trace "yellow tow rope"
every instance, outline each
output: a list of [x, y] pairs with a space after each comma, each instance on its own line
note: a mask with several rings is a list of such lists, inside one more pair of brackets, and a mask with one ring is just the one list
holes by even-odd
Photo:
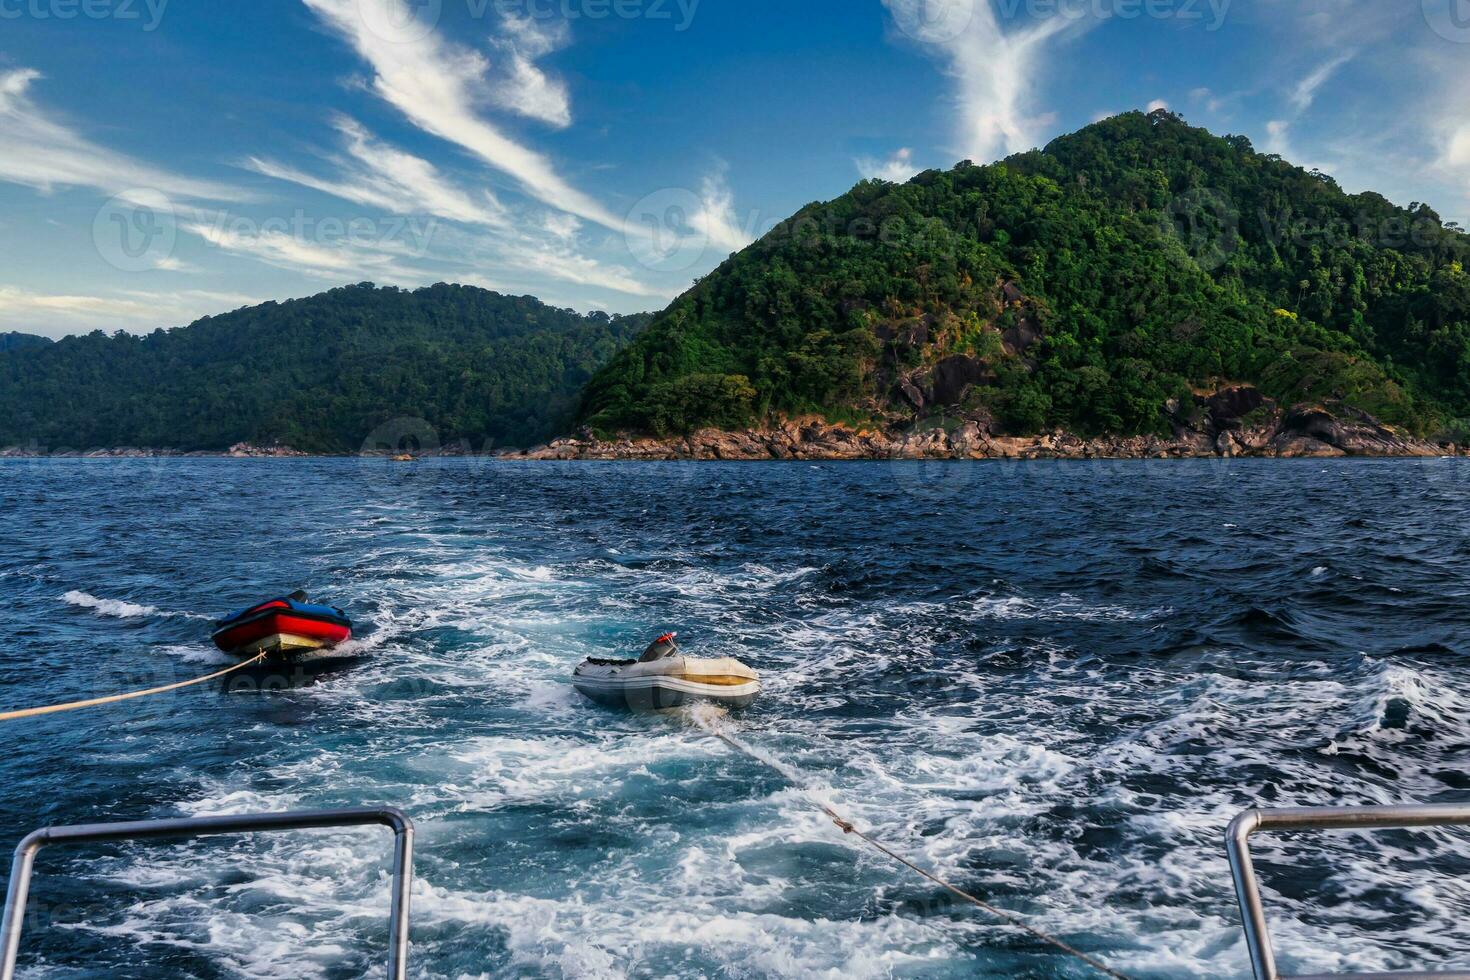
[[48, 706], [32, 708], [0, 713], [0, 721], [8, 721], [86, 708], [164, 693], [203, 683], [232, 673], [259, 662], [267, 657], [268, 653], [263, 652], [255, 657], [220, 671], [201, 677], [164, 686], [121, 694]]

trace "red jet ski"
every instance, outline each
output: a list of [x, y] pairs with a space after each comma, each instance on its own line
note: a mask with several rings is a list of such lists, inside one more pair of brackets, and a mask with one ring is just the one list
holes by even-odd
[[262, 652], [281, 657], [295, 657], [329, 649], [351, 638], [353, 625], [343, 609], [309, 603], [305, 592], [299, 591], [281, 598], [273, 599], [245, 609], [217, 622], [212, 638], [218, 648], [233, 655], [252, 656]]

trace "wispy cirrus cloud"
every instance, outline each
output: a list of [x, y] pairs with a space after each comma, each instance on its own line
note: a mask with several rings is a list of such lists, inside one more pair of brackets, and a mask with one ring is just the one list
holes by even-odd
[[372, 230], [328, 229], [325, 222], [311, 229], [293, 229], [285, 222], [260, 224], [221, 213], [211, 215], [202, 212], [180, 223], [180, 230], [197, 236], [209, 245], [224, 252], [253, 258], [272, 266], [331, 281], [369, 280], [398, 285], [419, 284], [429, 274], [422, 268], [404, 263], [427, 257], [433, 226], [416, 226], [406, 222], [385, 227], [368, 221]]
[[347, 156], [331, 159], [339, 171], [334, 177], [319, 177], [290, 166], [254, 156], [245, 165], [259, 173], [327, 193], [343, 199], [396, 214], [423, 214], [473, 224], [504, 228], [508, 221], [506, 210], [492, 194], [484, 190], [476, 197], [451, 184], [430, 162], [376, 140], [359, 124], [348, 117], [338, 116], [334, 126], [342, 135]]
[[944, 9], [964, 15], [958, 19], [934, 21], [928, 0], [882, 0], [907, 35], [944, 61], [946, 72], [954, 82], [961, 152], [972, 160], [983, 163], [1037, 146], [1054, 116], [1035, 107], [1035, 79], [1045, 76], [1044, 61], [1047, 45], [1059, 37], [1088, 30], [1091, 19], [1054, 16], [1031, 26], [1005, 28], [989, 0], [951, 1]]
[[506, 54], [508, 65], [504, 77], [491, 88], [490, 97], [495, 104], [512, 112], [562, 128], [569, 126], [572, 120], [569, 92], [564, 82], [552, 77], [536, 64], [536, 60], [561, 48], [567, 41], [569, 32], [564, 22], [539, 22], [532, 17], [511, 15], [502, 20], [507, 35], [495, 43]]
[[[458, 145], [518, 182], [528, 195], [546, 204], [614, 230], [621, 230], [621, 218], [564, 179], [549, 158], [509, 137], [477, 112], [484, 93], [494, 87], [488, 79], [491, 65], [482, 54], [449, 44], [432, 29], [392, 38], [372, 29], [354, 0], [304, 0], [305, 4], [352, 47], [373, 69], [372, 90], [425, 132]], [[405, 22], [412, 22], [412, 12], [405, 7], [395, 15]], [[402, 7], [402, 0], [373, 0], [389, 6]]]
[[96, 329], [141, 331], [182, 325], [201, 317], [261, 301], [264, 297], [228, 292], [200, 290], [178, 290], [156, 291], [123, 290], [90, 294], [47, 293], [10, 285], [0, 285], [0, 329], [12, 329], [54, 337]]
[[250, 197], [239, 189], [220, 183], [186, 177], [106, 148], [90, 140], [35, 102], [31, 95], [32, 85], [43, 77], [37, 70], [22, 68], [0, 72], [0, 180], [48, 192], [60, 187], [89, 187], [113, 196], [139, 188], [149, 188], [180, 199], [241, 201]]
[[1311, 108], [1324, 85], [1358, 54], [1357, 50], [1348, 49], [1324, 61], [1297, 82], [1288, 93], [1287, 102], [1292, 111], [1288, 117], [1268, 120], [1266, 150], [1287, 159], [1297, 156], [1290, 142], [1290, 131], [1295, 122]]
[[1313, 104], [1319, 91], [1328, 80], [1357, 55], [1358, 51], [1350, 49], [1324, 62], [1297, 83], [1290, 95], [1290, 104], [1298, 114], [1305, 113]]
[[701, 184], [700, 205], [689, 218], [689, 225], [696, 234], [702, 236], [716, 249], [727, 253], [737, 251], [751, 244], [752, 238], [741, 222], [735, 208], [733, 194], [722, 170], [705, 177]]

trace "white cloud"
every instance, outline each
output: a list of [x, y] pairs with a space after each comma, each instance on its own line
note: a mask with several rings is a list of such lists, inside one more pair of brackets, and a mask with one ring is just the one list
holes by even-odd
[[563, 128], [572, 124], [570, 98], [565, 82], [551, 77], [535, 64], [535, 59], [556, 50], [565, 44], [568, 33], [565, 22], [538, 23], [534, 18], [511, 15], [503, 21], [508, 36], [497, 41], [497, 45], [505, 52], [509, 60], [506, 76], [491, 89], [490, 98], [496, 104], [513, 112]]
[[348, 235], [334, 236], [318, 235], [314, 237], [285, 228], [258, 225], [221, 214], [208, 221], [205, 216], [180, 223], [181, 230], [197, 235], [209, 244], [225, 252], [250, 257], [275, 267], [335, 282], [368, 280], [397, 285], [418, 284], [428, 275], [424, 271], [401, 265], [400, 260], [405, 257], [422, 257], [427, 243], [423, 241], [416, 246], [385, 237], [365, 242]]
[[1284, 119], [1273, 119], [1266, 123], [1266, 153], [1273, 153], [1277, 156], [1285, 156], [1288, 151], [1286, 144], [1286, 134], [1291, 128], [1291, 124]]
[[[955, 80], [962, 153], [976, 162], [987, 163], [1005, 154], [1027, 150], [1041, 144], [1044, 129], [1054, 121], [1054, 116], [1035, 112], [1033, 80], [1044, 75], [1042, 59], [1046, 43], [1064, 33], [1088, 29], [1088, 18], [1053, 17], [1031, 27], [1006, 31], [1000, 24], [989, 0], [978, 0], [964, 29], [929, 33], [917, 31], [919, 41], [945, 59], [947, 72]], [[898, 24], [921, 25], [929, 23], [928, 0], [882, 0]]]
[[334, 159], [342, 174], [336, 179], [319, 178], [289, 166], [258, 158], [250, 158], [247, 166], [265, 175], [315, 189], [352, 202], [379, 208], [392, 214], [425, 214], [466, 223], [502, 228], [508, 221], [504, 207], [487, 191], [477, 199], [451, 184], [427, 161], [377, 141], [361, 125], [346, 117], [339, 117], [334, 124], [342, 135], [350, 160]]
[[552, 212], [548, 212], [543, 215], [542, 226], [549, 235], [558, 240], [569, 241], [574, 239], [582, 227], [581, 221], [572, 215]]
[[[455, 273], [455, 281], [474, 281], [489, 271], [514, 270], [532, 277], [511, 288], [491, 287], [514, 293], [526, 291], [534, 282], [538, 296], [549, 282], [595, 287], [643, 297], [670, 297], [670, 290], [646, 283], [622, 264], [587, 255], [580, 241], [580, 225], [575, 218], [555, 211], [536, 216], [527, 214], [514, 230], [473, 233], [449, 226], [435, 231], [432, 261], [450, 264], [463, 271]], [[605, 236], [604, 247], [611, 247], [616, 240]]]
[[751, 244], [752, 239], [742, 227], [734, 207], [733, 195], [722, 173], [706, 177], [702, 184], [699, 209], [689, 217], [689, 224], [694, 231], [704, 236], [711, 245], [726, 253], [737, 251]]
[[1268, 137], [1265, 144], [1266, 152], [1288, 158], [1291, 154], [1288, 139], [1290, 124], [1287, 120], [1270, 120], [1266, 125]]
[[1166, 111], [1170, 108], [1168, 102], [1162, 99], [1156, 99], [1147, 104], [1146, 111], [1151, 113], [1157, 111], [1164, 110]]
[[[418, 36], [388, 37], [371, 29], [353, 0], [304, 0], [309, 7], [343, 38], [373, 67], [372, 90], [425, 132], [459, 145], [519, 182], [528, 194], [544, 203], [612, 229], [621, 229], [622, 220], [589, 196], [567, 184], [547, 157], [513, 140], [479, 115], [475, 108], [486, 92], [489, 64], [480, 54], [451, 46], [429, 30]], [[402, 7], [402, 0], [376, 0], [398, 9], [399, 22], [412, 23], [411, 12]]]
[[887, 159], [882, 161], [869, 157], [858, 158], [854, 162], [863, 177], [869, 179], [880, 179], [896, 183], [906, 182], [919, 172], [919, 168], [914, 165], [912, 149], [905, 147], [897, 150]]
[[1217, 95], [1209, 87], [1199, 87], [1192, 90], [1189, 94], [1191, 102], [1202, 105], [1208, 112], [1217, 113], [1226, 107], [1229, 98]]
[[549, 241], [535, 242], [527, 241], [518, 245], [499, 249], [500, 263], [504, 266], [547, 276], [554, 279], [578, 285], [605, 288], [632, 295], [663, 298], [673, 298], [669, 292], [642, 282], [622, 266], [607, 265], [567, 247]]
[[49, 192], [58, 187], [89, 187], [114, 196], [140, 187], [155, 190], [169, 197], [181, 199], [241, 201], [248, 196], [236, 189], [222, 184], [184, 177], [97, 145], [42, 109], [30, 97], [31, 84], [43, 77], [32, 69], [16, 69], [0, 73], [0, 154], [0, 180]]
[[183, 325], [204, 316], [258, 302], [258, 298], [242, 294], [200, 290], [149, 292], [129, 290], [103, 294], [42, 293], [18, 287], [0, 285], [0, 329], [17, 330], [55, 337], [101, 329], [109, 332], [120, 329], [136, 332]]
[[1310, 108], [1322, 86], [1342, 67], [1356, 56], [1357, 52], [1350, 50], [1329, 60], [1310, 73], [1297, 84], [1290, 95], [1290, 103], [1299, 116]]
[[1357, 51], [1351, 50], [1335, 56], [1323, 63], [1303, 78], [1291, 90], [1287, 98], [1292, 110], [1289, 118], [1269, 120], [1266, 125], [1267, 137], [1264, 147], [1267, 152], [1292, 160], [1302, 166], [1327, 172], [1331, 169], [1330, 165], [1307, 164], [1295, 159], [1297, 155], [1293, 149], [1290, 136], [1295, 121], [1311, 107], [1324, 84], [1343, 66], [1357, 55]]
[[1448, 167], [1470, 171], [1470, 121], [1460, 123], [1450, 132], [1445, 140], [1444, 150], [1441, 157], [1441, 162]]

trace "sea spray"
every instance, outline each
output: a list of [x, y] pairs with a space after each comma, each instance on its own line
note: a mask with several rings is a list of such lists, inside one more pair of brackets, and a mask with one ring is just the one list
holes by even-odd
[[728, 722], [728, 710], [706, 702], [690, 706], [684, 709], [685, 716], [704, 731], [782, 775], [791, 785], [824, 807], [831, 807], [831, 789], [812, 786], [806, 774], [777, 757], [764, 750], [757, 748], [735, 734], [733, 727]]
[[79, 590], [70, 590], [57, 598], [68, 604], [93, 610], [96, 615], [119, 618], [138, 618], [161, 617], [209, 620], [214, 617], [192, 612], [163, 610], [153, 606], [138, 604], [120, 600], [101, 598]]

